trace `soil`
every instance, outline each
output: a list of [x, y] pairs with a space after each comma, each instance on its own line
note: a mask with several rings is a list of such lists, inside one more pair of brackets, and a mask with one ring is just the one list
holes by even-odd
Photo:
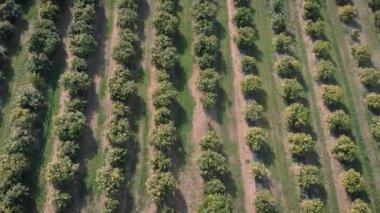
[[239, 145], [239, 154], [242, 172], [243, 185], [244, 193], [244, 204], [246, 212], [255, 212], [252, 203], [256, 193], [255, 181], [251, 174], [250, 169], [250, 164], [253, 160], [253, 155], [249, 148], [245, 143], [244, 138], [245, 133], [248, 129], [248, 125], [245, 120], [244, 111], [246, 103], [245, 99], [242, 93], [241, 84], [244, 78], [244, 75], [242, 71], [240, 60], [240, 54], [236, 44], [234, 41], [234, 38], [237, 34], [237, 27], [233, 23], [233, 18], [235, 11], [233, 3], [233, 0], [227, 0], [228, 16], [228, 25], [230, 36], [230, 44], [232, 61], [233, 73], [234, 78], [233, 82], [235, 94], [234, 108], [236, 116], [236, 135], [237, 141]]
[[[329, 133], [329, 129], [327, 125], [327, 116], [331, 113], [326, 107], [323, 102], [321, 91], [321, 85], [317, 83], [313, 83], [312, 88], [314, 91], [316, 98], [315, 100], [319, 110], [324, 136], [327, 141], [324, 142], [327, 148], [331, 166], [332, 170], [335, 188], [337, 196], [339, 208], [340, 212], [348, 212], [350, 208], [350, 200], [346, 191], [340, 180], [340, 174], [345, 171], [342, 166], [332, 155], [331, 151], [336, 139]], [[293, 4], [293, 12], [294, 10], [298, 19], [299, 23], [301, 23], [303, 38], [306, 48], [308, 59], [308, 63], [312, 73], [314, 77], [317, 60], [312, 51], [314, 45], [310, 37], [306, 35], [305, 31], [306, 21], [302, 17], [300, 9], [302, 8], [302, 4], [299, 0], [295, 0]]]

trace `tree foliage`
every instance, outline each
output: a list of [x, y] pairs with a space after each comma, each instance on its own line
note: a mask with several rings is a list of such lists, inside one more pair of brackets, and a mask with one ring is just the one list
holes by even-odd
[[337, 139], [337, 143], [334, 146], [332, 150], [334, 157], [340, 161], [349, 163], [353, 161], [356, 157], [356, 150], [357, 148], [353, 141], [348, 137], [344, 135], [342, 135]]
[[312, 138], [309, 134], [303, 133], [290, 133], [288, 136], [288, 140], [291, 145], [291, 150], [292, 154], [298, 156], [306, 154], [306, 153], [311, 151], [313, 149], [314, 143]]
[[351, 169], [346, 172], [345, 172], [340, 176], [343, 185], [346, 189], [348, 193], [356, 193], [363, 190], [364, 188], [364, 184], [365, 184], [364, 180], [361, 176], [360, 173], [357, 172], [353, 169]]
[[303, 105], [298, 103], [293, 103], [295, 104], [292, 104], [285, 109], [285, 117], [287, 124], [288, 127], [292, 129], [296, 129], [307, 126], [309, 124], [310, 116], [310, 110]]
[[329, 127], [330, 131], [334, 132], [335, 133], [343, 133], [349, 131], [351, 122], [351, 119], [349, 115], [347, 114], [342, 110], [337, 110], [331, 114], [327, 117], [327, 123]]
[[253, 151], [258, 152], [262, 149], [263, 145], [267, 142], [267, 134], [265, 130], [259, 127], [252, 127], [248, 129], [245, 134], [245, 142]]
[[271, 213], [275, 212], [276, 209], [275, 202], [274, 198], [272, 196], [269, 191], [265, 190], [264, 190], [257, 192], [256, 198], [254, 202], [254, 207], [255, 205], [256, 212], [261, 213]]

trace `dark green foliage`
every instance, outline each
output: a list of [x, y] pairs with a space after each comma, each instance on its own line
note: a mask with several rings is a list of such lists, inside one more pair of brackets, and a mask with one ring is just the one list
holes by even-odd
[[58, 136], [60, 140], [65, 141], [74, 141], [79, 139], [82, 135], [84, 131], [86, 120], [86, 118], [84, 114], [80, 112], [69, 112], [64, 114], [56, 119], [56, 131]]
[[90, 85], [90, 80], [87, 74], [82, 72], [77, 72], [73, 71], [71, 72], [65, 72], [62, 76], [60, 82], [65, 89], [66, 90], [67, 90], [71, 97], [76, 97], [84, 95], [84, 94], [88, 89]]
[[134, 81], [132, 80], [131, 75], [128, 69], [123, 69], [122, 67], [118, 67], [120, 68], [116, 69], [114, 77], [111, 78], [108, 83], [109, 88], [111, 97], [114, 101], [126, 102], [136, 93], [137, 89], [137, 87]]
[[198, 164], [202, 177], [208, 180], [215, 178], [219, 178], [225, 174], [227, 173], [227, 162], [226, 158], [222, 155], [216, 152], [212, 151], [206, 151], [202, 152], [201, 156], [198, 161]]
[[79, 168], [79, 164], [76, 164], [71, 161], [69, 157], [63, 157], [65, 158], [60, 158], [56, 160], [49, 163], [47, 169], [46, 174], [46, 178], [53, 183], [54, 186], [58, 188], [64, 188], [69, 186], [70, 184], [74, 183], [75, 175], [78, 172]]
[[246, 50], [254, 47], [254, 42], [256, 38], [256, 34], [255, 30], [251, 27], [245, 27], [243, 28], [239, 28], [238, 31], [237, 35], [235, 39], [238, 47], [239, 47], [240, 50]]
[[234, 21], [236, 24], [238, 28], [249, 27], [253, 27], [254, 20], [253, 22], [254, 17], [254, 13], [252, 9], [250, 8], [244, 7], [240, 7], [239, 9], [238, 7], [234, 16]]

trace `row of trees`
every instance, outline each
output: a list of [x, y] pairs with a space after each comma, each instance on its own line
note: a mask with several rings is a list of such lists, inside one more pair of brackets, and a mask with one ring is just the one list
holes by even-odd
[[[277, 53], [277, 59], [274, 68], [278, 75], [282, 80], [280, 87], [280, 93], [288, 106], [284, 109], [286, 124], [289, 130], [288, 139], [290, 146], [290, 150], [295, 160], [299, 165], [296, 174], [299, 186], [304, 198], [301, 203], [302, 212], [320, 212], [324, 205], [318, 193], [313, 193], [317, 187], [322, 187], [321, 180], [320, 168], [308, 162], [308, 154], [314, 151], [315, 138], [310, 135], [309, 131], [311, 128], [310, 122], [311, 118], [311, 114], [310, 110], [307, 106], [307, 99], [303, 97], [305, 94], [303, 84], [302, 67], [300, 62], [291, 52], [294, 47], [294, 38], [291, 37], [291, 33], [287, 29], [288, 22], [283, 3], [280, 1], [272, 1], [272, 30], [275, 35], [272, 42]], [[330, 45], [321, 41], [314, 47], [313, 51], [322, 57], [326, 57], [326, 50]], [[281, 36], [286, 43], [285, 47], [279, 48], [277, 40]], [[313, 19], [316, 14], [308, 13], [303, 15]], [[309, 2], [303, 2], [306, 8], [310, 7]], [[311, 27], [311, 31], [318, 27]]]
[[[96, 14], [97, 4], [97, 0], [75, 0], [72, 10], [72, 14], [73, 18], [69, 30], [69, 48], [72, 59], [70, 65], [70, 70], [64, 73], [60, 79], [60, 83], [64, 90], [68, 92], [69, 98], [66, 104], [64, 113], [56, 118], [55, 123], [55, 131], [56, 135], [59, 140], [59, 145], [57, 157], [48, 164], [45, 173], [46, 178], [53, 186], [55, 190], [52, 196], [52, 201], [54, 208], [58, 211], [64, 211], [70, 205], [72, 196], [71, 186], [76, 183], [76, 179], [79, 169], [78, 156], [78, 152], [80, 145], [80, 140], [85, 130], [86, 122], [86, 117], [84, 113], [86, 102], [86, 93], [90, 85], [90, 78], [86, 72], [87, 68], [87, 59], [94, 53], [96, 44], [94, 25]], [[43, 74], [43, 69], [39, 71]]]
[[126, 181], [125, 176], [126, 170], [127, 156], [130, 149], [133, 145], [133, 131], [130, 124], [132, 117], [130, 106], [131, 98], [136, 95], [136, 84], [134, 81], [133, 73], [128, 69], [133, 69], [131, 63], [134, 58], [137, 51], [137, 36], [138, 4], [133, 0], [120, 0], [115, 3], [117, 4], [118, 18], [116, 27], [118, 28], [118, 39], [112, 51], [113, 60], [117, 63], [113, 76], [109, 79], [108, 88], [112, 102], [111, 117], [107, 132], [107, 138], [110, 146], [106, 153], [105, 160], [102, 165], [97, 171], [96, 180], [99, 188], [105, 195], [104, 212], [117, 212], [119, 205], [123, 189]]
[[[268, 147], [267, 141], [268, 141], [266, 129], [262, 128], [263, 124], [263, 118], [264, 108], [259, 102], [262, 89], [262, 80], [258, 75], [257, 63], [254, 56], [255, 50], [255, 41], [257, 38], [257, 34], [254, 19], [254, 10], [251, 6], [251, 0], [233, 0], [235, 11], [233, 19], [234, 23], [237, 28], [237, 33], [234, 38], [236, 44], [241, 54], [240, 64], [244, 77], [241, 83], [241, 91], [246, 99], [245, 110], [245, 119], [249, 126], [245, 133], [244, 139], [246, 144], [253, 153], [260, 154]], [[258, 160], [254, 162], [251, 162], [251, 172], [256, 184], [261, 185], [262, 190], [259, 190], [253, 200], [253, 205], [257, 212], [272, 212], [276, 208], [274, 199], [272, 196], [267, 183], [268, 171], [262, 162], [261, 155], [257, 155]], [[286, 39], [279, 37], [276, 41], [278, 48], [283, 50], [286, 49], [287, 42]]]
[[[377, 121], [380, 118], [378, 117], [380, 110], [380, 95], [376, 89], [379, 84], [380, 77], [380, 73], [373, 65], [371, 61], [371, 54], [369, 46], [361, 43], [358, 39], [352, 38], [354, 45], [352, 45], [351, 50], [352, 55], [359, 69], [358, 75], [359, 79], [368, 91], [364, 98], [368, 109], [372, 112], [373, 121], [371, 125], [371, 131], [373, 135], [375, 140], [380, 141], [380, 139], [377, 134], [380, 130], [380, 126]], [[380, 4], [377, 0], [373, 0], [369, 2], [370, 6], [375, 11], [375, 23], [379, 29], [380, 27]], [[343, 2], [341, 7], [353, 7], [352, 2], [348, 1], [349, 2]]]
[[170, 81], [175, 73], [175, 69], [178, 62], [176, 55], [178, 53], [174, 44], [174, 40], [178, 32], [179, 20], [176, 14], [177, 8], [177, 1], [173, 0], [160, 0], [156, 3], [157, 7], [155, 11], [153, 24], [156, 32], [156, 36], [152, 53], [152, 61], [155, 67], [158, 84], [152, 95], [152, 99], [155, 113], [153, 118], [155, 127], [150, 133], [148, 139], [151, 146], [154, 150], [154, 154], [152, 157], [151, 162], [153, 169], [153, 174], [148, 181], [147, 186], [152, 199], [160, 210], [173, 210], [165, 204], [171, 194], [172, 195], [175, 188], [176, 181], [172, 171], [173, 167], [173, 163], [171, 155], [173, 147], [178, 140], [174, 117], [173, 115], [175, 104], [177, 100], [177, 92]]
[[[337, 137], [336, 143], [335, 143], [330, 151], [336, 159], [346, 166], [350, 167], [354, 164], [352, 163], [356, 158], [356, 153], [357, 147], [351, 138], [348, 136], [351, 132], [351, 120], [350, 115], [345, 112], [342, 107], [343, 91], [334, 78], [334, 73], [336, 72], [336, 68], [330, 56], [330, 44], [325, 35], [324, 24], [323, 18], [320, 13], [321, 4], [315, 0], [306, 0], [304, 6], [303, 11], [304, 17], [310, 26], [315, 25], [319, 26], [318, 30], [311, 31], [306, 27], [305, 31], [312, 39], [314, 43], [314, 54], [318, 61], [315, 70], [315, 78], [321, 85], [320, 87], [322, 98], [326, 107], [333, 111], [327, 117], [326, 121], [331, 133]], [[341, 182], [349, 194], [354, 194], [364, 190], [364, 182], [360, 174], [353, 169], [350, 169], [340, 175]], [[351, 5], [347, 5], [348, 0], [337, 0], [338, 5], [345, 5], [339, 8], [338, 13], [339, 19], [343, 22], [350, 23], [357, 17], [357, 10]], [[358, 57], [363, 62], [365, 57], [362, 57], [361, 51], [357, 51]], [[351, 210], [353, 212], [354, 206], [352, 206]], [[313, 17], [308, 16], [313, 13]]]
[[232, 198], [230, 194], [226, 191], [226, 187], [223, 181], [223, 176], [228, 173], [228, 166], [227, 159], [224, 155], [223, 150], [223, 146], [218, 135], [214, 130], [210, 129], [206, 133], [203, 137], [200, 142], [202, 152], [197, 162], [200, 170], [201, 175], [204, 181], [203, 194], [203, 198], [199, 207], [199, 212], [232, 212]]
[[217, 70], [217, 60], [219, 52], [219, 39], [215, 27], [216, 17], [218, 9], [218, 2], [216, 1], [195, 0], [192, 5], [192, 13], [194, 25], [194, 39], [192, 44], [193, 54], [200, 69], [200, 73], [197, 82], [197, 87], [202, 93], [201, 101], [203, 105], [203, 108], [207, 110], [212, 108], [217, 104], [219, 89], [219, 76]]
[[[30, 191], [27, 182], [27, 175], [31, 168], [32, 164], [30, 161], [33, 154], [36, 150], [38, 140], [35, 136], [40, 124], [41, 117], [45, 103], [41, 90], [37, 85], [43, 85], [46, 80], [46, 76], [41, 73], [39, 68], [47, 70], [51, 70], [54, 53], [59, 43], [60, 39], [55, 24], [56, 19], [58, 15], [59, 6], [52, 1], [46, 0], [39, 5], [39, 15], [38, 19], [34, 25], [32, 33], [27, 45], [29, 56], [26, 65], [27, 71], [38, 80], [22, 87], [17, 94], [12, 109], [10, 119], [11, 126], [9, 139], [6, 140], [4, 150], [1, 155], [0, 166], [0, 212], [22, 212], [26, 210], [27, 202], [30, 198]], [[7, 1], [2, 1], [0, 8], [1, 31], [0, 36], [1, 43], [6, 42], [14, 29], [13, 24], [21, 15], [21, 7], [12, 0]], [[37, 56], [45, 59], [41, 62]], [[0, 47], [1, 51], [6, 50]], [[0, 57], [5, 60], [4, 56]]]
[[21, 17], [22, 13], [22, 9], [20, 5], [16, 2], [13, 0], [8, 0], [0, 2], [0, 79], [3, 78], [4, 72], [3, 74], [3, 69], [9, 61], [8, 60], [8, 55], [7, 46], [14, 31], [15, 27], [14, 25], [19, 18]]

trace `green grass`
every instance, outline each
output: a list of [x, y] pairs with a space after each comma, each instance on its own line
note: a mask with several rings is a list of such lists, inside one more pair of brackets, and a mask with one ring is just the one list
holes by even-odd
[[306, 98], [308, 99], [309, 105], [311, 109], [313, 120], [313, 125], [315, 132], [316, 130], [318, 140], [315, 147], [319, 155], [320, 161], [322, 165], [323, 170], [323, 180], [325, 188], [327, 192], [327, 207], [328, 212], [335, 212], [338, 208], [339, 210], [332, 172], [332, 169], [330, 165], [330, 161], [327, 148], [326, 150], [325, 142], [326, 142], [321, 121], [322, 121], [317, 107], [317, 103], [315, 95], [313, 88], [313, 78], [311, 74], [311, 67], [309, 67], [307, 56], [306, 47], [302, 37], [303, 37], [301, 26], [294, 14], [294, 11], [290, 9], [292, 3], [288, 1], [286, 3], [286, 12], [287, 16], [291, 18], [291, 20], [288, 25], [291, 32], [295, 32], [296, 46], [296, 55], [300, 60], [303, 66], [303, 74], [306, 85]]
[[6, 94], [6, 101], [2, 108], [2, 119], [0, 131], [0, 138], [1, 140], [0, 145], [9, 136], [10, 130], [9, 116], [12, 109], [13, 99], [19, 88], [28, 83], [30, 83], [28, 77], [28, 72], [25, 68], [25, 63], [28, 57], [28, 52], [27, 43], [31, 34], [26, 30], [33, 22], [37, 20], [38, 16], [38, 8], [35, 1], [33, 0], [24, 5], [23, 4], [24, 13], [22, 19], [26, 21], [27, 26], [21, 26], [25, 24], [17, 24], [15, 28], [23, 28], [20, 38], [20, 41], [14, 41], [11, 43], [9, 48], [10, 56], [11, 70], [5, 70], [6, 76], [7, 86], [9, 90], [8, 94]]
[[353, 69], [350, 67], [350, 52], [340, 50], [340, 45], [344, 46], [344, 43], [339, 43], [339, 41], [344, 42], [344, 41], [338, 39], [345, 36], [341, 25], [336, 16], [336, 11], [331, 4], [335, 4], [335, 2], [331, 2], [327, 6], [324, 2], [321, 11], [326, 23], [326, 34], [332, 46], [332, 57], [338, 68], [338, 72], [334, 76], [345, 92], [344, 95], [344, 102], [351, 116], [351, 129], [356, 142], [359, 146], [358, 155], [361, 164], [363, 176], [366, 180], [366, 190], [372, 202], [372, 208], [375, 210], [379, 208], [380, 203], [379, 198], [380, 198], [379, 193], [374, 190], [374, 180], [372, 174], [373, 171], [369, 160], [366, 151], [367, 142], [364, 141], [361, 132], [360, 123], [357, 110], [355, 106], [363, 103], [358, 103], [354, 94], [358, 88], [353, 88], [356, 86], [350, 84], [348, 70]]
[[244, 212], [244, 194], [242, 184], [241, 175], [240, 160], [238, 154], [239, 153], [238, 144], [230, 133], [234, 131], [236, 121], [235, 114], [233, 111], [232, 106], [234, 98], [233, 78], [232, 63], [232, 59], [230, 53], [230, 39], [228, 31], [228, 17], [226, 1], [221, 1], [219, 10], [217, 15], [218, 27], [218, 34], [220, 41], [220, 49], [222, 56], [221, 65], [219, 70], [220, 74], [220, 84], [224, 93], [222, 97], [218, 97], [223, 103], [218, 112], [218, 116], [220, 116], [221, 132], [221, 139], [224, 145], [226, 157], [228, 155], [229, 169], [232, 179], [228, 180], [227, 184], [227, 188], [234, 198], [234, 212]]
[[183, 151], [179, 150], [181, 154], [184, 154], [184, 163], [187, 164], [191, 163], [190, 157], [193, 149], [192, 144], [190, 141], [190, 134], [192, 126], [192, 120], [194, 104], [187, 82], [190, 78], [192, 74], [193, 62], [192, 51], [191, 47], [192, 39], [192, 22], [191, 11], [187, 8], [191, 8], [192, 1], [188, 0], [179, 0], [179, 9], [178, 16], [180, 20], [179, 30], [180, 34], [176, 40], [175, 44], [178, 50], [178, 56], [180, 67], [180, 69], [176, 71], [174, 82], [174, 84], [178, 91], [178, 99], [181, 109], [177, 113], [177, 117], [176, 119], [179, 125], [178, 128]]
[[275, 192], [274, 195], [277, 201], [280, 205], [279, 208], [281, 212], [299, 212], [299, 202], [300, 196], [294, 174], [288, 169], [291, 167], [291, 163], [286, 155], [285, 147], [283, 143], [286, 143], [285, 138], [287, 138], [285, 124], [281, 122], [282, 112], [285, 107], [283, 102], [279, 94], [279, 90], [275, 80], [273, 67], [275, 59], [274, 54], [274, 50], [271, 43], [272, 32], [269, 22], [271, 18], [269, 6], [267, 1], [254, 0], [255, 18], [256, 27], [258, 31], [259, 37], [256, 43], [258, 50], [256, 54], [260, 76], [263, 80], [267, 98], [267, 111], [265, 114], [269, 121], [271, 130], [269, 138], [270, 146], [274, 153], [273, 162], [269, 167], [272, 179], [277, 183], [281, 184], [280, 191]]

